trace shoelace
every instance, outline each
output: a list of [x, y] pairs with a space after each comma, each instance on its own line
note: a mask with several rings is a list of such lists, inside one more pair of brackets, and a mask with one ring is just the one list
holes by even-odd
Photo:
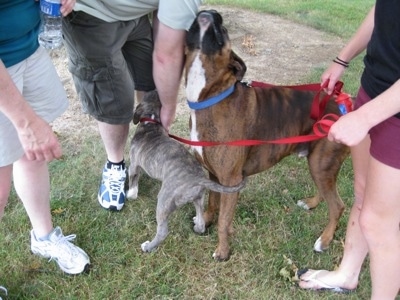
[[107, 174], [108, 178], [109, 185], [109, 189], [113, 195], [118, 195], [121, 191], [121, 184], [123, 183], [122, 180], [124, 176], [124, 173], [116, 167], [113, 166], [112, 169], [108, 170]]
[[[76, 250], [69, 242], [74, 240], [76, 237], [75, 233], [70, 235], [60, 237], [55, 243], [55, 247], [57, 247], [57, 249], [60, 250], [60, 249], [68, 254], [68, 256], [75, 256], [77, 255], [77, 251]], [[49, 262], [55, 258], [57, 258], [61, 257], [61, 255], [55, 256], [52, 255], [49, 260]], [[61, 253], [58, 251], [58, 255], [59, 254]], [[65, 257], [63, 254], [62, 257]]]

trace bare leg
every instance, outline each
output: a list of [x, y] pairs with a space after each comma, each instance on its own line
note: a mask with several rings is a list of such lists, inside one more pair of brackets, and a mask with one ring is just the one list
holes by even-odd
[[400, 218], [400, 170], [384, 165], [371, 157], [368, 174], [364, 203], [360, 218], [361, 228], [367, 242], [370, 256], [370, 269], [372, 284], [372, 292], [371, 299], [379, 300], [386, 299], [394, 299], [398, 292], [400, 285], [400, 279], [399, 275], [400, 265], [400, 232], [399, 228]]
[[23, 203], [32, 225], [34, 232], [37, 237], [43, 237], [50, 233], [53, 229], [50, 210], [50, 183], [47, 163], [44, 161], [30, 161], [24, 156], [14, 163], [14, 185], [17, 193]]
[[137, 104], [141, 103], [145, 93], [144, 91], [137, 91], [136, 89], [136, 103], [137, 101], [136, 105], [139, 105]]
[[98, 122], [98, 126], [100, 134], [102, 138], [105, 149], [107, 154], [107, 158], [112, 162], [117, 163], [124, 159], [124, 155], [125, 147], [127, 140], [129, 129], [129, 124], [115, 125], [109, 124], [102, 122]]
[[[112, 162], [117, 163], [124, 159], [124, 155], [125, 147], [127, 140], [129, 132], [129, 123], [125, 124], [110, 124], [103, 122], [97, 121], [100, 134], [102, 138], [103, 142], [107, 155], [108, 160]], [[136, 91], [137, 102], [140, 103], [144, 95], [144, 91]]]
[[360, 213], [363, 207], [364, 195], [369, 162], [369, 148], [370, 142], [369, 137], [357, 146], [351, 149], [353, 166], [355, 178], [354, 180], [355, 201], [351, 209], [347, 227], [345, 242], [344, 255], [338, 270], [330, 272], [321, 272], [315, 279], [319, 281], [310, 280], [316, 272], [312, 270], [302, 275], [299, 284], [300, 288], [311, 289], [320, 289], [319, 282], [332, 286], [350, 289], [356, 288], [358, 284], [358, 279], [361, 267], [368, 252], [368, 247], [359, 223]]

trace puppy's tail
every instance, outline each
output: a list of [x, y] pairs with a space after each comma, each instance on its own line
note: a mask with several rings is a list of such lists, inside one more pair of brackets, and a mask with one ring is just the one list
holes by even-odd
[[232, 186], [225, 186], [211, 180], [207, 180], [204, 184], [205, 187], [213, 191], [221, 193], [235, 193], [239, 191], [246, 186], [247, 178], [244, 178], [238, 185]]

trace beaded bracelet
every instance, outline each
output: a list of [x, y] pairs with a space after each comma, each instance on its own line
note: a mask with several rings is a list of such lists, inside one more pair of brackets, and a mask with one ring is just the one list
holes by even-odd
[[350, 67], [349, 66], [349, 62], [347, 62], [337, 57], [333, 60], [333, 62], [342, 66], [346, 68]]

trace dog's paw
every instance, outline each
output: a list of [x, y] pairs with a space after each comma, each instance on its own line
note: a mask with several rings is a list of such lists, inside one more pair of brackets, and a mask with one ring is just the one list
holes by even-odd
[[138, 193], [138, 188], [137, 186], [133, 188], [130, 188], [127, 193], [127, 198], [132, 199], [137, 199]]
[[151, 241], [147, 241], [141, 244], [141, 248], [143, 252], [150, 252], [151, 250], [152, 249], [148, 249], [148, 245], [150, 242]]
[[319, 252], [323, 252], [325, 250], [322, 244], [322, 240], [320, 236], [316, 241], [314, 245], [314, 251]]
[[212, 256], [215, 261], [221, 262], [228, 261], [230, 257], [229, 255], [227, 256], [222, 256], [220, 255], [216, 252], [214, 252]]
[[310, 210], [310, 209], [306, 202], [302, 200], [299, 200], [297, 203], [298, 206], [306, 210]]

